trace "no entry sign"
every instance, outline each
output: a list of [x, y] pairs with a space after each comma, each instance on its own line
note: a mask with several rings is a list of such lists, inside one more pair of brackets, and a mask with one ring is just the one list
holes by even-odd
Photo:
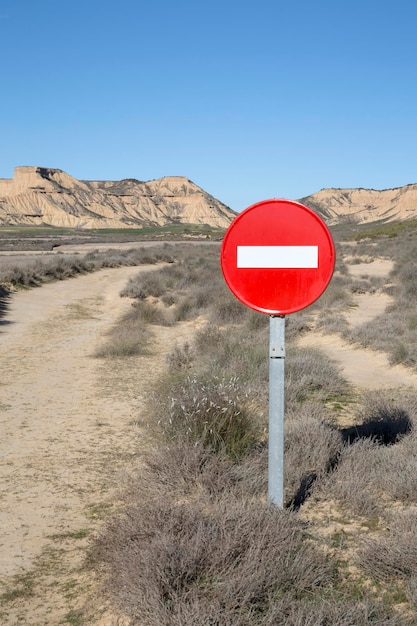
[[334, 244], [328, 228], [318, 215], [308, 208], [296, 202], [278, 199], [271, 199], [254, 204], [238, 215], [229, 227], [224, 238], [221, 253], [221, 266], [226, 283], [237, 298], [246, 305], [258, 311], [272, 315], [284, 315], [298, 311], [312, 304], [325, 290], [333, 274], [335, 259]]
[[284, 504], [284, 373], [285, 351], [285, 315], [302, 309], [313, 303], [327, 287], [333, 272], [335, 260], [334, 244], [330, 233], [321, 218], [308, 208], [296, 202], [274, 199], [260, 202], [251, 206], [240, 214], [229, 227], [223, 241], [221, 253], [221, 265], [225, 280], [236, 297], [249, 307], [270, 315], [269, 374], [269, 472], [268, 492], [270, 501], [282, 508]]

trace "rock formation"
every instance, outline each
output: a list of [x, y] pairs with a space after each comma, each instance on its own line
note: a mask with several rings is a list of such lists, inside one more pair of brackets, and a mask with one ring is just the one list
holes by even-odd
[[[80, 181], [58, 169], [26, 166], [15, 168], [13, 179], [0, 179], [0, 225], [44, 225], [75, 228], [136, 228], [177, 223], [188, 224], [206, 224], [213, 227], [226, 228], [237, 214], [185, 177], [169, 176], [146, 182], [133, 179], [124, 179], [120, 181]], [[328, 188], [299, 200], [319, 213], [330, 224], [346, 221], [360, 223], [397, 221], [417, 217], [417, 184], [385, 190]]]
[[15, 168], [13, 179], [0, 179], [0, 225], [47, 225], [59, 227], [96, 228], [126, 228], [173, 224], [174, 223], [206, 224], [213, 227], [227, 227], [236, 215], [232, 210], [186, 178], [178, 176], [167, 177], [145, 182], [134, 179], [126, 179], [119, 181], [80, 181], [58, 169], [25, 166]]
[[346, 221], [360, 223], [368, 223], [378, 221], [387, 222], [404, 220], [417, 217], [417, 184], [412, 184], [402, 187], [383, 190], [378, 190], [358, 188], [350, 189], [341, 189], [333, 188], [325, 189], [301, 199], [300, 202], [308, 206], [322, 215], [327, 223], [332, 224]]

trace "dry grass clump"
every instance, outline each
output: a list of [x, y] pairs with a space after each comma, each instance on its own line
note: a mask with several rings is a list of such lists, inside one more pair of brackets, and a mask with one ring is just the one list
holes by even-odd
[[361, 438], [371, 438], [380, 443], [387, 445], [398, 442], [403, 436], [411, 432], [413, 428], [413, 419], [417, 412], [416, 398], [411, 394], [403, 394], [400, 403], [398, 398], [392, 397], [399, 394], [380, 391], [376, 391], [367, 393], [363, 400], [357, 416], [358, 425], [343, 430], [344, 438], [351, 441]]
[[315, 482], [324, 478], [336, 463], [343, 448], [343, 440], [341, 432], [326, 421], [326, 412], [322, 410], [312, 403], [300, 407], [294, 415], [286, 415], [284, 447], [284, 459], [285, 489], [287, 496], [287, 501], [291, 506], [296, 508], [300, 507], [309, 495]]
[[[191, 252], [188, 246], [176, 246], [175, 263], [164, 267], [150, 275], [139, 274], [138, 276], [131, 278], [121, 294], [138, 300], [138, 305], [145, 307], [150, 303], [153, 308], [166, 309], [167, 315], [173, 323], [196, 318], [204, 311], [218, 307], [218, 296], [221, 290], [225, 290], [220, 281], [220, 271], [217, 267], [219, 250], [217, 246], [193, 246]], [[228, 293], [228, 301], [233, 303], [233, 299]], [[200, 256], [204, 251], [204, 257]]]
[[404, 438], [397, 444], [393, 447], [386, 450], [387, 463], [384, 469], [385, 470], [381, 477], [384, 482], [384, 487], [390, 499], [414, 506], [417, 502], [417, 433], [413, 432], [412, 434]]
[[104, 252], [94, 251], [83, 256], [79, 255], [66, 256], [56, 255], [51, 257], [30, 259], [23, 264], [9, 263], [3, 263], [0, 267], [0, 284], [16, 287], [33, 287], [56, 280], [63, 280], [81, 274], [94, 271], [106, 267], [115, 267], [131, 265], [155, 264], [161, 262], [172, 262], [172, 255], [161, 247], [147, 250], [143, 249], [117, 250], [108, 250]]
[[334, 499], [340, 502], [344, 509], [363, 516], [379, 516], [388, 502], [399, 501], [408, 505], [417, 503], [417, 483], [415, 479], [417, 464], [417, 436], [414, 430], [417, 414], [416, 396], [412, 393], [404, 394], [378, 393], [368, 395], [358, 413], [357, 426], [340, 430], [345, 442], [333, 471], [318, 484], [315, 495], [321, 498]]
[[321, 481], [315, 485], [314, 496], [321, 500], [336, 500], [341, 506], [343, 510], [357, 516], [366, 516], [371, 517], [380, 515], [382, 503], [382, 491], [376, 488], [378, 484], [378, 477], [384, 469], [383, 448], [373, 440], [361, 439], [355, 443], [344, 447], [340, 454], [336, 468]]
[[399, 511], [385, 515], [384, 523], [385, 529], [375, 537], [366, 536], [362, 537], [357, 554], [357, 564], [372, 578], [379, 581], [388, 581], [395, 578], [400, 578], [412, 582], [416, 574], [417, 562], [417, 542], [416, 538], [417, 518], [417, 510]]
[[191, 445], [200, 444], [216, 452], [223, 450], [233, 458], [240, 458], [255, 441], [253, 422], [245, 405], [247, 399], [236, 378], [227, 379], [204, 375], [200, 376], [188, 376], [179, 383], [172, 386], [167, 394], [167, 386], [162, 386], [159, 392], [153, 394], [150, 410], [154, 416], [165, 440], [172, 441], [186, 438]]
[[293, 347], [288, 352], [288, 357], [286, 358], [285, 393], [287, 408], [313, 398], [321, 402], [346, 396], [347, 390], [347, 383], [342, 377], [337, 366], [330, 361], [325, 355], [318, 350], [312, 349], [300, 349]]
[[152, 301], [139, 301], [133, 303], [131, 313], [130, 312], [132, 324], [134, 320], [138, 325], [147, 325], [145, 324], [164, 326], [170, 326], [174, 324], [175, 320], [173, 313], [170, 309], [162, 306], [158, 302]]
[[126, 496], [127, 506], [122, 514], [110, 520], [97, 541], [92, 558], [94, 565], [100, 568], [113, 601], [122, 612], [130, 616], [133, 626], [184, 624], [201, 625], [210, 624], [227, 625], [320, 624], [324, 625], [406, 624], [414, 622], [401, 619], [364, 589], [344, 587], [336, 562], [315, 545], [308, 533], [308, 528], [294, 512], [280, 510], [255, 497], [248, 497], [248, 469], [255, 469], [248, 457], [238, 466], [221, 452], [215, 455], [201, 445], [189, 446], [182, 441], [165, 447], [148, 456], [146, 466], [142, 466], [132, 478]]
[[108, 339], [104, 344], [98, 347], [94, 353], [94, 356], [100, 358], [113, 358], [145, 355], [149, 353], [149, 345], [152, 335], [148, 325], [139, 321], [136, 309], [132, 307], [130, 311], [124, 315], [114, 327], [107, 333]]
[[142, 499], [126, 509], [122, 518], [110, 524], [98, 543], [95, 558], [106, 563], [107, 583], [125, 612], [127, 608], [135, 623], [145, 626], [223, 624], [272, 624], [278, 613], [291, 614], [298, 604], [297, 599], [329, 586], [335, 578], [334, 566], [306, 540], [304, 528], [294, 515], [267, 505], [247, 503], [229, 496], [208, 503], [196, 501], [175, 502], [170, 497], [160, 497], [153, 500]]
[[167, 355], [167, 362], [172, 369], [190, 369], [195, 359], [195, 352], [187, 341], [183, 346], [176, 344], [170, 354]]

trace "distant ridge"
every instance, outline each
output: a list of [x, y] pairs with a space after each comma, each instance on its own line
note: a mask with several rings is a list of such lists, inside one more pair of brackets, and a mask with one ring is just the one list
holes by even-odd
[[[0, 179], [0, 226], [15, 225], [44, 225], [62, 227], [91, 229], [118, 228], [136, 228], [174, 224], [193, 224], [227, 228], [236, 215], [234, 211], [184, 176], [168, 176], [146, 182], [131, 178], [116, 181], [96, 181], [78, 180], [61, 170], [34, 166], [15, 167], [13, 179]], [[382, 190], [358, 188], [327, 188], [298, 200], [314, 210], [330, 225], [344, 222], [363, 223], [401, 221], [417, 217], [417, 183], [401, 187]]]
[[310, 207], [321, 215], [327, 223], [332, 224], [340, 223], [344, 221], [360, 223], [368, 223], [378, 221], [388, 222], [405, 220], [417, 217], [417, 184], [412, 184], [392, 189], [379, 190], [358, 188], [348, 189], [331, 188], [322, 190], [299, 200], [302, 204]]
[[61, 170], [32, 166], [15, 167], [13, 179], [0, 179], [0, 225], [46, 225], [60, 227], [74, 227], [90, 229], [143, 227], [176, 223], [208, 225], [212, 227], [226, 228], [236, 215], [234, 211], [186, 178], [179, 176], [169, 176], [146, 182], [133, 179], [126, 179], [119, 181], [79, 181]]

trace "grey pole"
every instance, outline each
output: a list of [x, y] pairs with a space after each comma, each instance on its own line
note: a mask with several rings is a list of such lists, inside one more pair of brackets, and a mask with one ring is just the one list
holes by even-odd
[[270, 316], [269, 374], [269, 454], [268, 477], [268, 496], [270, 501], [282, 509], [284, 505], [284, 379], [285, 357], [285, 316]]

